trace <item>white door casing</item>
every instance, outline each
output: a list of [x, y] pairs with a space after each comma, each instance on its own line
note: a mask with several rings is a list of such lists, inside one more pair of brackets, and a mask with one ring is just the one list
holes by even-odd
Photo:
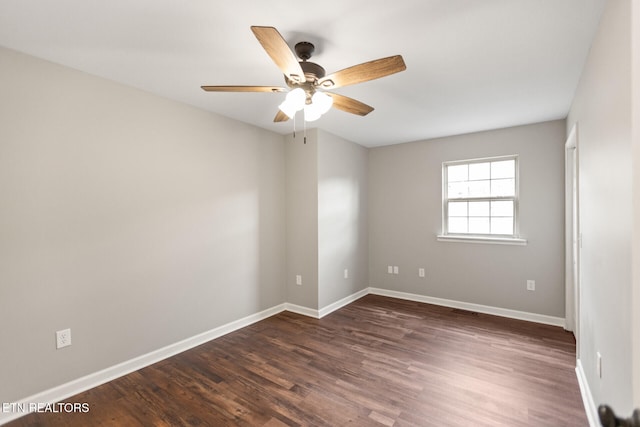
[[[581, 244], [580, 239], [579, 214], [579, 191], [578, 130], [577, 122], [570, 131], [565, 146], [565, 292], [565, 329], [573, 332], [579, 344], [580, 296], [580, 278], [579, 257]], [[576, 357], [579, 358], [579, 345], [576, 345]]]

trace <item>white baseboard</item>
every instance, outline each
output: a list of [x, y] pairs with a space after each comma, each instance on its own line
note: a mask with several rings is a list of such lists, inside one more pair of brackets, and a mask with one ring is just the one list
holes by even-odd
[[[564, 326], [564, 319], [543, 315], [450, 300], [370, 287], [357, 292], [318, 310], [289, 303], [284, 303], [186, 339], [113, 366], [28, 397], [16, 403], [17, 408], [21, 406], [28, 407], [30, 403], [52, 404], [110, 381], [227, 334], [284, 311], [288, 311], [319, 319], [369, 294], [379, 295], [473, 311], [557, 326]], [[0, 412], [0, 425], [7, 423], [26, 414], [21, 412], [14, 412], [8, 413]], [[581, 392], [584, 385], [590, 398], [586, 381], [581, 382]], [[594, 406], [591, 398], [590, 404]]]
[[596, 427], [600, 426], [599, 418], [596, 406], [593, 399], [592, 393], [591, 393], [581, 361], [578, 358], [575, 370], [585, 410], [590, 427]]
[[460, 309], [510, 318], [563, 327], [565, 326], [565, 319], [551, 316], [508, 309], [458, 301], [408, 293], [376, 288], [369, 288], [369, 293], [376, 295], [385, 296], [419, 302]]
[[[285, 310], [286, 304], [276, 306], [232, 322], [140, 356], [47, 390], [28, 397], [17, 402], [13, 407], [29, 409], [31, 403], [42, 404], [53, 404], [90, 389], [185, 351], [279, 313]], [[0, 412], [0, 426], [25, 415], [29, 412]]]
[[285, 303], [285, 310], [302, 315], [318, 319], [320, 318], [320, 314], [318, 310], [294, 304], [289, 303]]
[[365, 296], [369, 293], [369, 287], [364, 289], [346, 297], [327, 306], [319, 310], [319, 317], [321, 318], [349, 304]]
[[326, 306], [318, 310], [290, 303], [285, 303], [285, 310], [295, 313], [319, 319], [361, 298], [369, 293], [369, 288], [364, 289]]

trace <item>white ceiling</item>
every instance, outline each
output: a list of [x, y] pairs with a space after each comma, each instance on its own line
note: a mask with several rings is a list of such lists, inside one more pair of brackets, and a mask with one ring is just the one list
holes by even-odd
[[329, 73], [367, 61], [396, 54], [403, 55], [408, 70], [385, 78], [334, 90], [373, 106], [376, 110], [364, 118], [333, 109], [312, 125], [368, 147], [391, 144], [557, 119], [566, 117], [589, 48], [606, 0], [367, 0], [327, 0], [315, 2], [280, 0], [187, 0], [1, 0], [0, 5], [0, 45], [94, 74], [284, 134], [292, 133], [293, 122], [272, 123], [283, 93], [208, 93], [201, 90], [200, 85], [284, 85], [283, 77], [250, 30], [250, 25], [275, 26], [292, 47], [298, 41], [309, 41], [317, 45], [312, 61], [321, 64]]

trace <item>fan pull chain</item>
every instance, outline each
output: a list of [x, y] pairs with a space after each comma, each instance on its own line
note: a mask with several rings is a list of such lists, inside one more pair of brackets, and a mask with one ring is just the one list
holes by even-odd
[[306, 145], [306, 120], [304, 120], [303, 129], [304, 127], [304, 136], [303, 140], [305, 145]]

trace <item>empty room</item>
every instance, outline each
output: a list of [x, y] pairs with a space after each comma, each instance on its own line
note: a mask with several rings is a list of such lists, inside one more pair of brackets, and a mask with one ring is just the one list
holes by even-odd
[[436, 0], [295, 2], [291, 1], [2, 0], [0, 8], [0, 425], [15, 426], [550, 426], [640, 426], [640, 4], [634, 0]]

